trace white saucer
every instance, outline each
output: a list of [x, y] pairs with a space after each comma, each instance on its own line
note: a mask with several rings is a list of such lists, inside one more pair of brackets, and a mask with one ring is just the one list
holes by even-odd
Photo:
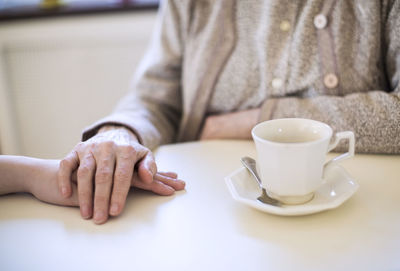
[[309, 202], [299, 205], [284, 205], [279, 207], [265, 204], [257, 200], [261, 193], [261, 191], [256, 182], [245, 167], [242, 167], [238, 169], [225, 178], [226, 183], [233, 198], [238, 201], [261, 211], [273, 214], [287, 216], [293, 216], [310, 214], [319, 212], [330, 209], [333, 209], [339, 206], [353, 195], [357, 190], [359, 186], [357, 182], [339, 165], [332, 165], [331, 167], [327, 168], [325, 173], [324, 182], [321, 186], [315, 193], [314, 198]]

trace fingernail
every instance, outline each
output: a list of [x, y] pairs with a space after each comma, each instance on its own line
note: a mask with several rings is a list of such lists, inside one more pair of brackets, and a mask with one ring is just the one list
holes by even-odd
[[110, 212], [112, 215], [117, 215], [119, 209], [118, 204], [114, 203], [113, 203], [111, 207]]
[[61, 192], [63, 196], [66, 196], [67, 194], [67, 188], [66, 187], [62, 187]]
[[89, 207], [86, 205], [85, 204], [82, 208], [82, 215], [84, 218], [88, 218], [90, 215], [89, 211]]
[[95, 222], [101, 222], [104, 218], [104, 212], [99, 210], [97, 210], [94, 215], [94, 218]]

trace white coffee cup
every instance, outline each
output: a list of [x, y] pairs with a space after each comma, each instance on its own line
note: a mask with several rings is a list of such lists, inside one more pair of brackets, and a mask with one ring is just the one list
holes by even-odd
[[[286, 204], [299, 204], [304, 203], [312, 199], [315, 191], [322, 185], [324, 169], [329, 166], [340, 161], [354, 156], [355, 141], [353, 132], [349, 131], [341, 132], [336, 133], [332, 142], [332, 128], [326, 124], [315, 120], [295, 118], [289, 118], [285, 119], [278, 119], [262, 122], [255, 126], [252, 130], [252, 134], [256, 147], [258, 159], [257, 160], [257, 167], [262, 179], [262, 185], [270, 196], [277, 199]], [[336, 147], [341, 139], [346, 139], [350, 142], [348, 152], [342, 154], [326, 162], [326, 154]]]

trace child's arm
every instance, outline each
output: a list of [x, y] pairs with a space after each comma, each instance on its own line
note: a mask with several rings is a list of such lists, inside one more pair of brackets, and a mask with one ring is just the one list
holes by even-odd
[[12, 193], [23, 192], [30, 193], [40, 200], [46, 202], [54, 204], [72, 206], [78, 206], [78, 199], [76, 189], [76, 185], [73, 185], [73, 195], [69, 198], [63, 198], [59, 192], [57, 180], [57, 174], [59, 166], [59, 160], [48, 160], [17, 156], [12, 156], [0, 155], [0, 195]]

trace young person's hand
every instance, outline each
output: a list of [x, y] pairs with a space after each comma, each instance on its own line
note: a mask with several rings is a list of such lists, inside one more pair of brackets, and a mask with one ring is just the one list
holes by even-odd
[[166, 196], [172, 195], [177, 191], [183, 190], [185, 187], [185, 182], [179, 179], [177, 174], [173, 172], [157, 172], [154, 176], [153, 181], [150, 183], [143, 182], [139, 177], [138, 174], [134, 174], [134, 176], [132, 179], [131, 185], [134, 187], [146, 190], [151, 191], [159, 195]]
[[79, 206], [76, 185], [72, 185], [71, 190], [71, 196], [68, 198], [63, 197], [59, 191], [57, 180], [57, 175], [59, 167], [59, 160], [46, 160], [20, 156], [10, 156], [2, 155], [0, 158], [0, 195], [5, 194], [21, 192], [30, 193], [40, 200], [48, 203], [66, 206]]
[[28, 183], [28, 191], [38, 199], [45, 202], [58, 205], [67, 206], [79, 206], [77, 188], [76, 184], [72, 184], [71, 189], [71, 196], [67, 198], [62, 196], [62, 195], [59, 191], [58, 186], [57, 177], [59, 169], [59, 160], [47, 160], [37, 159], [36, 165], [38, 166], [33, 168], [30, 176], [27, 176], [26, 180]]

